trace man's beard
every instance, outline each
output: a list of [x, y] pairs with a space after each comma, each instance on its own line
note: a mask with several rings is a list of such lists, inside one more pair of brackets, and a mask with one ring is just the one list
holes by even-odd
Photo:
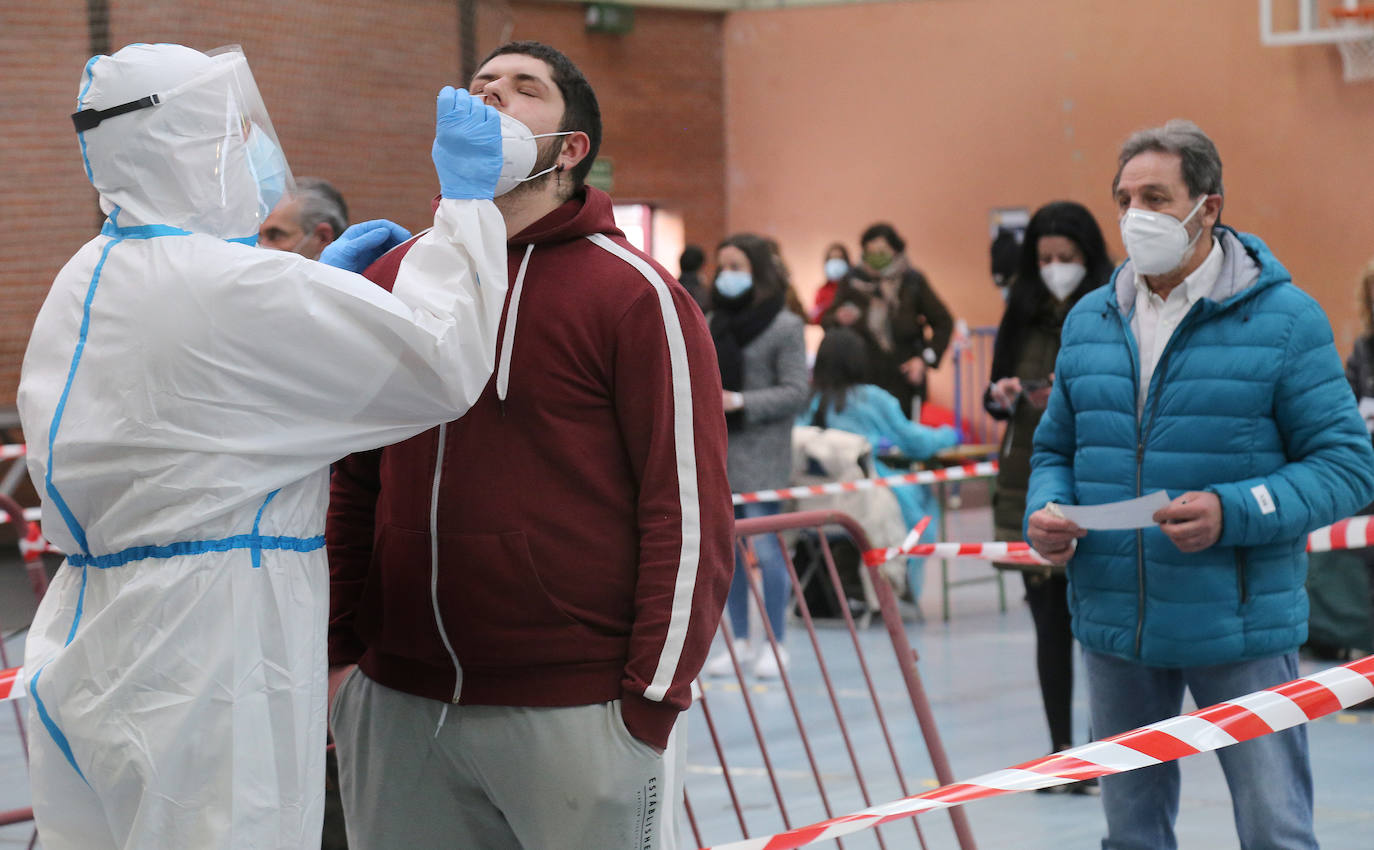
[[[536, 140], [539, 155], [529, 173], [535, 174], [555, 166], [562, 149], [562, 136]], [[497, 200], [520, 200], [525, 196], [542, 192], [548, 181], [556, 179], [560, 172], [551, 171], [521, 183]]]

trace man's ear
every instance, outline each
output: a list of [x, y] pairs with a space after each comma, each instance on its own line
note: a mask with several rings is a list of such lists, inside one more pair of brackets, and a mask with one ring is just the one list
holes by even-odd
[[555, 164], [563, 171], [570, 171], [590, 153], [590, 140], [586, 133], [579, 131], [575, 131], [564, 138], [562, 148]]
[[335, 232], [334, 228], [329, 222], [318, 222], [314, 228], [311, 235], [321, 240], [321, 246], [326, 245], [334, 241], [338, 238], [339, 234]]
[[1224, 204], [1224, 196], [1215, 194], [1208, 196], [1201, 211], [1204, 227], [1213, 227], [1218, 223], [1221, 211]]

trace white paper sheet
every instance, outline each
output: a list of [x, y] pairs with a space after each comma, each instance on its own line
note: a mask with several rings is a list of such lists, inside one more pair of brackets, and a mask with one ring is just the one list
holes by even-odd
[[1135, 499], [1097, 505], [1079, 506], [1050, 504], [1061, 516], [1074, 522], [1085, 530], [1114, 530], [1144, 528], [1154, 525], [1152, 515], [1171, 501], [1166, 491], [1160, 490]]

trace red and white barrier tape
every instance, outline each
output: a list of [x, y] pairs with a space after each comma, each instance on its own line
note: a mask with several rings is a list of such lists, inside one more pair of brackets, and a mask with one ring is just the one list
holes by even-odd
[[[36, 507], [24, 508], [23, 515], [23, 520], [31, 522], [36, 522], [41, 520], [41, 508]], [[0, 524], [6, 523], [11, 521], [11, 516], [6, 512], [0, 509]]]
[[[870, 550], [863, 555], [866, 564], [877, 565], [899, 556], [952, 558], [959, 557], [1028, 565], [1049, 564], [1025, 542], [982, 542], [972, 543], [940, 542]], [[920, 476], [941, 473], [955, 473], [942, 480], [989, 474], [982, 469], [990, 466], [994, 474], [997, 465], [993, 462], [911, 474], [884, 479], [866, 479], [808, 487], [734, 495], [735, 502], [796, 498], [824, 493], [847, 492], [879, 486], [893, 486], [890, 482], [907, 483], [929, 483], [929, 480], [909, 481]], [[1374, 516], [1359, 516], [1346, 519], [1312, 532], [1308, 538], [1307, 552], [1320, 552], [1374, 547]], [[25, 537], [18, 542], [25, 561], [32, 561], [43, 553], [64, 554], [43, 537], [37, 523], [41, 518], [41, 508], [32, 507], [24, 509], [23, 516], [28, 525]], [[0, 510], [0, 524], [11, 521], [8, 514]]]
[[1283, 684], [1108, 738], [931, 791], [769, 836], [716, 845], [702, 850], [786, 850], [836, 838], [927, 811], [946, 808], [977, 800], [1129, 771], [1220, 748], [1299, 725], [1374, 697], [1374, 656], [1367, 657]]
[[38, 560], [44, 553], [65, 554], [42, 536], [41, 530], [37, 522], [30, 521], [27, 525], [27, 529], [23, 538], [18, 541], [18, 545], [23, 561], [27, 564]]
[[16, 699], [25, 696], [23, 673], [23, 667], [0, 670], [0, 702]]
[[0, 461], [14, 459], [22, 457], [26, 455], [26, 445], [22, 444], [4, 444], [0, 446]]
[[876, 566], [901, 555], [921, 557], [932, 556], [942, 558], [962, 557], [1000, 562], [1032, 565], [1047, 565], [1051, 563], [1043, 558], [1025, 542], [993, 542], [971, 543], [944, 542], [923, 544], [911, 546], [869, 550], [863, 556], [866, 564]]
[[1307, 548], [1308, 552], [1323, 552], [1337, 550], [1356, 549], [1374, 546], [1374, 516], [1356, 516], [1339, 521], [1329, 526], [1315, 530], [1309, 535]]
[[961, 479], [991, 477], [996, 475], [998, 467], [997, 461], [987, 461], [956, 466], [878, 478], [868, 478], [817, 485], [757, 491], [732, 495], [734, 504], [779, 501], [789, 499], [802, 499], [819, 496], [853, 492], [878, 487], [890, 487], [911, 484], [927, 484]]

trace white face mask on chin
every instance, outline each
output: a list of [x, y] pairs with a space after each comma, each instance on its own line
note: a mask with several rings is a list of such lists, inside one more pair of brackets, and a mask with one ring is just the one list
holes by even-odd
[[1181, 221], [1168, 214], [1130, 208], [1120, 220], [1120, 228], [1124, 244], [1136, 272], [1149, 276], [1166, 274], [1179, 268], [1189, 256], [1202, 230], [1189, 239], [1185, 226], [1204, 205], [1208, 196], [1204, 194], [1186, 217]]
[[1063, 302], [1072, 294], [1086, 275], [1086, 267], [1080, 263], [1071, 263], [1053, 262], [1040, 267], [1040, 273], [1042, 280], [1053, 296], [1059, 301]]

